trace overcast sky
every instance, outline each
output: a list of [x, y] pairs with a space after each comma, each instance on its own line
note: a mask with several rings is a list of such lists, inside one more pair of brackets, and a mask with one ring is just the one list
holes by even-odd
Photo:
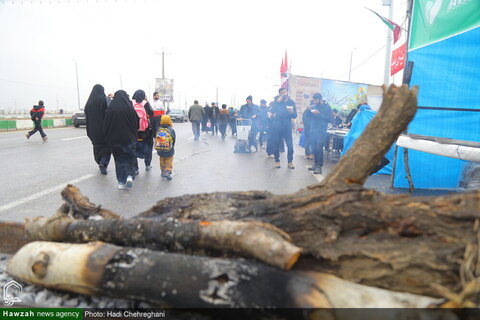
[[[215, 101], [218, 87], [219, 103], [242, 105], [249, 94], [253, 95], [255, 104], [262, 98], [269, 100], [276, 94], [280, 80], [279, 70], [282, 58], [287, 50], [293, 74], [341, 80], [348, 80], [350, 57], [354, 47], [351, 81], [378, 85], [383, 84], [387, 28], [378, 17], [363, 7], [367, 7], [388, 18], [388, 7], [382, 5], [382, 0], [236, 0], [184, 0], [50, 0], [0, 0], [0, 110], [17, 109], [29, 109], [41, 98], [49, 109], [78, 110], [75, 67], [77, 61], [80, 92], [80, 107], [84, 106], [93, 85], [100, 82], [111, 94], [122, 88], [132, 95], [136, 89], [144, 89], [150, 98], [154, 90], [154, 77], [161, 77], [161, 51], [165, 51], [165, 77], [174, 79], [174, 104], [183, 107], [191, 105], [195, 98], [202, 103]], [[406, 0], [394, 0], [394, 21], [400, 24], [405, 20]], [[396, 46], [407, 40], [405, 33]], [[394, 81], [400, 83], [401, 74]]]

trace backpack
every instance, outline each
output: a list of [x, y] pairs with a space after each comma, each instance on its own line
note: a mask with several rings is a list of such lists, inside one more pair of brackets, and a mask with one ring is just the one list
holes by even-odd
[[157, 151], [164, 152], [169, 152], [172, 150], [173, 146], [173, 139], [170, 133], [170, 132], [169, 128], [163, 127], [161, 127], [157, 132], [155, 140], [155, 148]]
[[143, 103], [138, 103], [138, 102], [134, 104], [134, 108], [139, 118], [139, 127], [138, 131], [147, 131], [145, 130], [149, 127], [149, 123], [147, 115]]

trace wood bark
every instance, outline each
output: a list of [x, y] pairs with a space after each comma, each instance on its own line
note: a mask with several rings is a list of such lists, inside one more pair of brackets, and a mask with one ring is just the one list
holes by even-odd
[[179, 308], [231, 307], [323, 308], [394, 307], [426, 307], [438, 304], [441, 300], [409, 294], [392, 292], [351, 283], [330, 275], [311, 272], [305, 273], [280, 271], [262, 264], [241, 260], [221, 259], [179, 254], [163, 253], [146, 249], [121, 247], [99, 242], [87, 244], [70, 244], [38, 241], [27, 244], [10, 259], [6, 270], [17, 279], [55, 289], [91, 295], [104, 295], [148, 301], [157, 305]]
[[[89, 208], [100, 208], [88, 202], [88, 198], [84, 197], [76, 187], [69, 185], [62, 192], [62, 196], [69, 195], [64, 205], [50, 218], [38, 217], [26, 222], [25, 229], [31, 241], [38, 240], [69, 242], [80, 242], [103, 241], [124, 246], [140, 247], [178, 252], [196, 252], [208, 250], [215, 250], [221, 252], [234, 252], [248, 256], [254, 257], [266, 263], [284, 270], [288, 270], [295, 264], [299, 257], [302, 249], [292, 244], [290, 236], [286, 233], [270, 224], [251, 221], [194, 221], [186, 219], [170, 219], [156, 220], [139, 218], [124, 220], [107, 210], [110, 214], [99, 220], [99, 214]], [[85, 202], [89, 203], [87, 213], [82, 209]], [[85, 220], [94, 216], [97, 218]], [[72, 216], [80, 218], [75, 220]]]

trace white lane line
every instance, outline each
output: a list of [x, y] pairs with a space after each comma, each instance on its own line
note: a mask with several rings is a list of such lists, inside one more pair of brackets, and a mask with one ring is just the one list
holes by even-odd
[[[321, 174], [313, 174], [313, 171], [308, 171], [310, 172], [311, 172], [314, 177], [320, 182], [324, 179], [324, 176]], [[312, 167], [310, 166], [306, 166], [307, 170], [309, 169], [308, 168]]]
[[40, 192], [16, 201], [0, 206], [0, 212], [10, 209], [28, 202], [39, 198], [50, 193], [63, 189], [68, 184], [74, 184], [85, 180], [90, 178], [94, 176], [94, 174], [88, 174], [81, 177], [44, 190]]
[[85, 138], [88, 136], [81, 136], [79, 137], [70, 138], [60, 139], [62, 141], [76, 140], [77, 139]]

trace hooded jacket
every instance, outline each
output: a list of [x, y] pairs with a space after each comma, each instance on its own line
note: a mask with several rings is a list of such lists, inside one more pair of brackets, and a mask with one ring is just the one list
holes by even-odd
[[175, 131], [172, 126], [173, 126], [172, 120], [171, 120], [170, 116], [166, 115], [165, 115], [161, 117], [160, 128], [166, 128], [172, 138], [173, 142], [172, 149], [168, 152], [158, 151], [157, 149], [157, 154], [161, 157], [169, 157], [174, 155], [175, 149], [174, 151], [176, 139], [176, 135]]
[[40, 121], [43, 118], [45, 109], [44, 106], [42, 106], [34, 105], [30, 112], [31, 118], [31, 120], [35, 121], [37, 117]]

